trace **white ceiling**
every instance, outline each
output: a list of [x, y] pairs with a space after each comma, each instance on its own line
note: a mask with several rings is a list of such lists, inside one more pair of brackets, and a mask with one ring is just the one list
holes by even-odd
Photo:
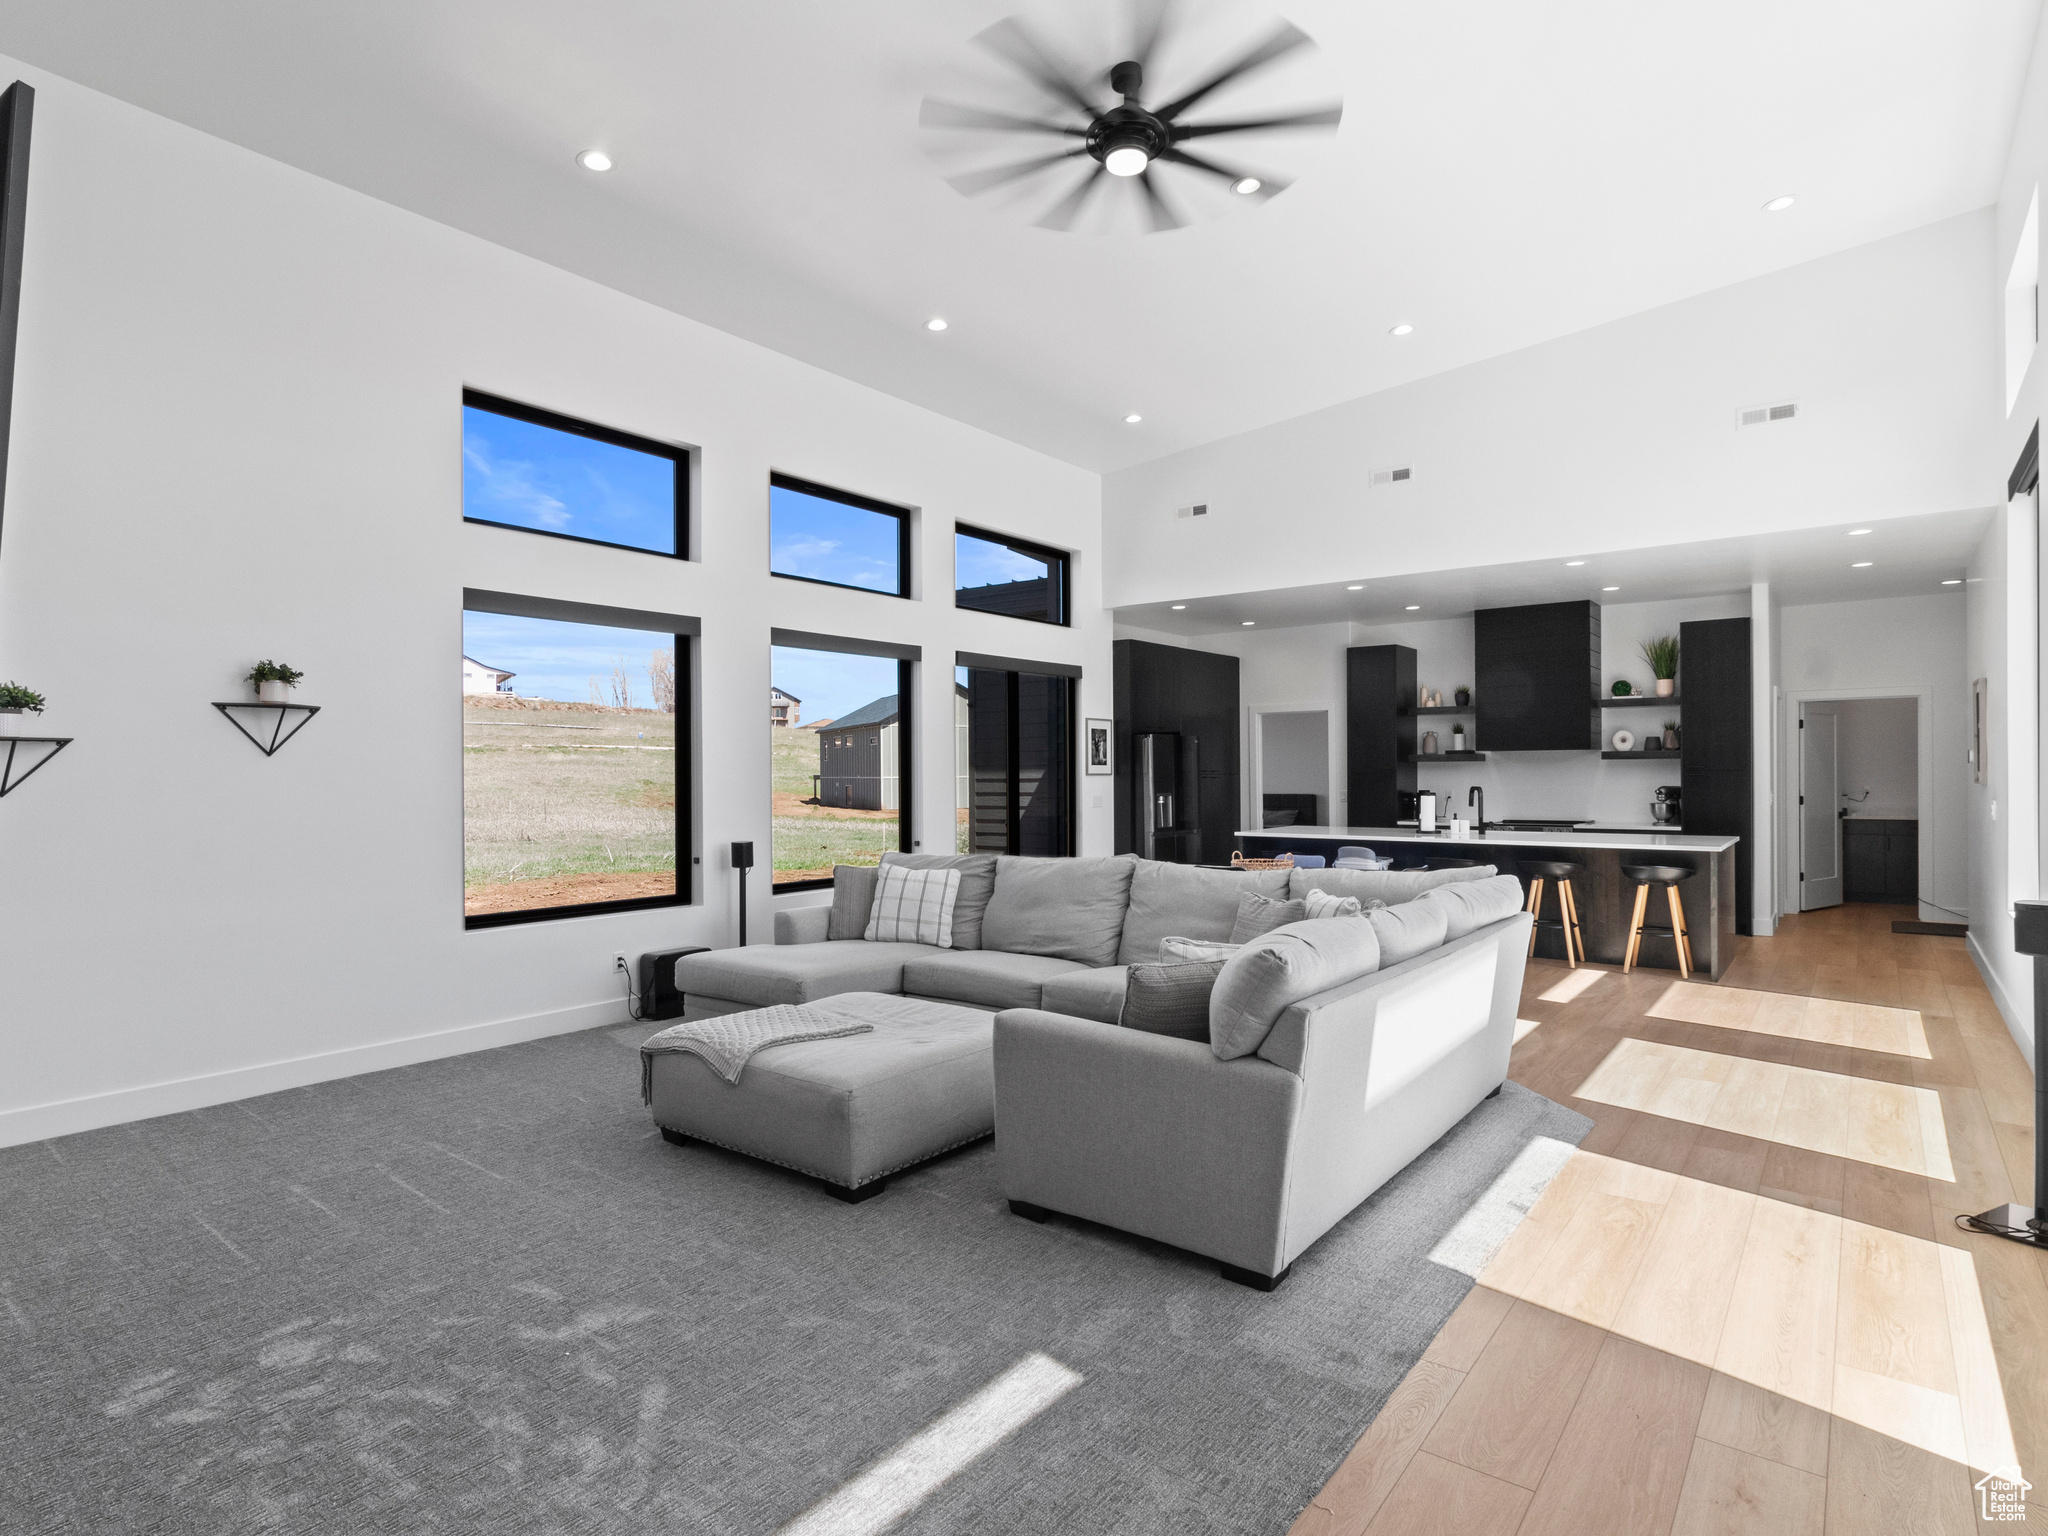
[[1783, 532], [1589, 556], [1576, 566], [1555, 559], [1459, 569], [1359, 582], [1355, 593], [1342, 578], [1309, 586], [1188, 599], [1178, 612], [1171, 601], [1116, 608], [1119, 624], [1189, 636], [1239, 631], [1248, 619], [1258, 631], [1333, 623], [1383, 624], [1466, 617], [1475, 609], [1586, 599], [1606, 604], [1629, 604], [1747, 592], [1753, 583], [1769, 582], [1780, 606], [1964, 592], [1959, 582], [1992, 514], [1988, 508]]
[[[1099, 236], [1048, 232], [960, 196], [942, 181], [916, 126], [920, 99], [961, 81], [965, 39], [1007, 13], [1051, 17], [1083, 0], [578, 0], [179, 0], [0, 0], [0, 52], [1089, 468], [1117, 469], [1977, 208], [1994, 200], [2040, 0], [1728, 0], [1708, 6], [1470, 0], [1455, 6], [1381, 0], [1187, 1], [1205, 28], [1250, 38], [1285, 13], [1322, 44], [1315, 66], [1345, 97], [1344, 124], [1282, 197], [1168, 234]], [[572, 161], [591, 145], [610, 151], [618, 169], [593, 176]], [[1759, 204], [1789, 191], [1798, 205], [1766, 216]]]

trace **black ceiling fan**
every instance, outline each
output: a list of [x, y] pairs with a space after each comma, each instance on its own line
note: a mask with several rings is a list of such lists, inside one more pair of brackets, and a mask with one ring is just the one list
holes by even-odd
[[[1284, 176], [1225, 163], [1187, 148], [1188, 141], [1253, 131], [1335, 128], [1342, 117], [1341, 103], [1249, 118], [1188, 122], [1183, 118], [1217, 91], [1313, 43], [1306, 33], [1284, 20], [1263, 38], [1174, 97], [1148, 105], [1144, 93], [1148, 66], [1159, 49], [1170, 13], [1166, 4], [1155, 4], [1139, 20], [1133, 55], [1100, 74], [1077, 72], [1062, 62], [1015, 16], [996, 23], [973, 40], [1056, 104], [1053, 116], [1035, 116], [927, 97], [919, 121], [927, 129], [1058, 136], [1071, 142], [1062, 149], [946, 178], [962, 194], [974, 196], [1058, 172], [1076, 161], [1082, 177], [1034, 221], [1041, 227], [1068, 231], [1100, 188], [1122, 179], [1142, 192], [1152, 231], [1176, 228], [1187, 222], [1159, 185], [1159, 167], [1174, 167], [1222, 182], [1234, 193], [1265, 200], [1291, 185]], [[1104, 84], [1119, 99], [1105, 104], [1101, 91]]]

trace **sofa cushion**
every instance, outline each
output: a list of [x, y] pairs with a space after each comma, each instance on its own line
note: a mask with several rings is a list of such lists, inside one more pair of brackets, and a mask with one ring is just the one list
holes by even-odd
[[1368, 908], [1376, 901], [1392, 905], [1414, 900], [1425, 891], [1446, 884], [1484, 879], [1496, 875], [1492, 865], [1472, 868], [1434, 871], [1375, 871], [1344, 869], [1292, 870], [1287, 894], [1294, 899], [1303, 899], [1310, 888], [1341, 896], [1356, 896]]
[[883, 867], [877, 882], [874, 903], [864, 937], [872, 942], [906, 941], [951, 949], [952, 915], [957, 901], [960, 873], [957, 869], [911, 869], [900, 866]]
[[1215, 960], [1227, 960], [1244, 946], [1240, 944], [1171, 936], [1161, 941], [1156, 963], [1168, 963]]
[[1121, 1012], [1117, 1021], [1122, 1027], [1196, 1041], [1209, 1039], [1209, 1007], [1216, 981], [1226, 961], [1212, 961], [1128, 966], [1128, 979]]
[[1334, 894], [1311, 886], [1303, 896], [1304, 916], [1319, 918], [1359, 915], [1364, 909], [1363, 904], [1357, 896]]
[[1210, 1000], [1209, 1038], [1214, 1055], [1226, 1060], [1254, 1053], [1287, 1007], [1300, 1000], [1376, 970], [1382, 957], [1374, 923], [1362, 917], [1305, 920], [1276, 930], [1252, 942], [1223, 965]]
[[1444, 904], [1417, 900], [1368, 911], [1365, 915], [1376, 931], [1382, 968], [1390, 967], [1441, 945], [1446, 941], [1449, 911]]
[[827, 940], [862, 939], [866, 934], [879, 872], [878, 866], [857, 866], [835, 865], [833, 877], [833, 896], [826, 936]]
[[1240, 899], [1237, 913], [1229, 937], [1229, 942], [1241, 945], [1277, 928], [1303, 920], [1308, 914], [1303, 901], [1272, 898], [1255, 892], [1246, 892]]
[[1513, 915], [1526, 904], [1520, 881], [1513, 875], [1501, 875], [1482, 881], [1457, 883], [1433, 888], [1421, 899], [1444, 907], [1447, 919], [1446, 943], [1461, 938], [1481, 927]]
[[1017, 954], [1059, 958], [1093, 966], [1108, 966], [1116, 962], [1135, 859], [1125, 856], [1060, 858], [1000, 857], [997, 861], [995, 888], [982, 923], [982, 947]]
[[1128, 966], [1119, 965], [1114, 967], [1084, 968], [1061, 972], [1047, 978], [1043, 984], [1041, 1008], [1046, 1011], [1112, 1024], [1118, 1023], [1125, 999]]
[[986, 949], [961, 953], [928, 950], [903, 964], [902, 992], [914, 996], [996, 1009], [1018, 1007], [1041, 1008], [1043, 982], [1062, 973], [1083, 969], [1078, 962], [1049, 957]]
[[899, 865], [912, 869], [957, 869], [962, 873], [952, 919], [952, 948], [958, 951], [983, 948], [982, 931], [983, 918], [994, 887], [997, 856], [992, 854], [913, 854], [891, 851], [882, 855], [882, 865]]
[[1151, 963], [1160, 959], [1159, 942], [1169, 936], [1228, 941], [1235, 920], [1240, 899], [1248, 891], [1275, 898], [1287, 896], [1288, 872], [1215, 870], [1141, 859], [1135, 861], [1118, 957], [1122, 963]]
[[676, 986], [686, 994], [699, 994], [759, 1006], [803, 1003], [849, 991], [902, 993], [905, 961], [945, 953], [929, 946], [906, 943], [873, 943], [862, 940], [828, 941], [797, 945], [757, 945], [684, 956], [676, 964]]

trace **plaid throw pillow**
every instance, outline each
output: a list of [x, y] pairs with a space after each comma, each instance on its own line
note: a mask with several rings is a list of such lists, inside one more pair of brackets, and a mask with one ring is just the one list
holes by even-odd
[[1127, 971], [1126, 997], [1118, 1020], [1122, 1027], [1205, 1042], [1209, 1039], [1209, 1007], [1211, 994], [1225, 962], [1219, 959], [1184, 963], [1132, 964]]
[[882, 865], [864, 937], [868, 941], [920, 943], [945, 948], [952, 948], [952, 921], [960, 883], [959, 869], [913, 869], [895, 865]]
[[1338, 896], [1312, 887], [1307, 890], [1303, 899], [1307, 917], [1311, 919], [1319, 919], [1362, 914], [1361, 900], [1352, 896]]

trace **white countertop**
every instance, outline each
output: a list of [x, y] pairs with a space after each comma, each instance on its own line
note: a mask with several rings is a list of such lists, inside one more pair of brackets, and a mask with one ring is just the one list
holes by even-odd
[[[1459, 843], [1479, 850], [1485, 846], [1633, 850], [1661, 849], [1716, 854], [1737, 846], [1737, 836], [1592, 829], [1541, 831], [1517, 831], [1495, 828]], [[1448, 832], [1421, 833], [1412, 828], [1368, 827], [1294, 826], [1279, 828], [1237, 831], [1237, 837], [1286, 840], [1307, 839], [1374, 846], [1384, 843], [1452, 843]]]

